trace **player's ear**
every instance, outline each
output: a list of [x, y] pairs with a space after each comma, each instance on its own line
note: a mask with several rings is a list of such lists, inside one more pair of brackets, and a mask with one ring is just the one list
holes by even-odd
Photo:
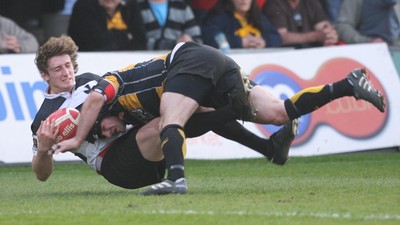
[[49, 80], [49, 75], [46, 73], [42, 71], [40, 71], [40, 74], [42, 78], [45, 82], [48, 82]]

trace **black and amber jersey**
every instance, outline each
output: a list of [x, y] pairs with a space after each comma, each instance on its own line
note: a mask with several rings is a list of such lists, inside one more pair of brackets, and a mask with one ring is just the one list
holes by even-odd
[[159, 116], [160, 100], [163, 90], [163, 84], [166, 78], [167, 70], [165, 64], [167, 55], [163, 55], [163, 56], [139, 63], [131, 65], [117, 71], [107, 73], [103, 77], [107, 84], [102, 87], [102, 91], [105, 98], [107, 110], [119, 112], [126, 112], [118, 115], [128, 123], [137, 124], [137, 122], [146, 123], [152, 119]]
[[[117, 112], [120, 118], [131, 124], [136, 125], [138, 119], [142, 123], [146, 123], [152, 119], [159, 116], [160, 100], [163, 93], [165, 82], [168, 87], [169, 80], [177, 75], [182, 74], [197, 76], [210, 80], [213, 86], [218, 86], [220, 94], [210, 93], [209, 99], [199, 99], [199, 104], [217, 108], [221, 105], [228, 104], [226, 100], [225, 93], [235, 87], [238, 79], [229, 79], [235, 77], [241, 79], [240, 72], [240, 67], [230, 58], [226, 56], [218, 50], [208, 46], [202, 45], [192, 42], [182, 43], [176, 45], [174, 49], [169, 53], [151, 60], [132, 65], [117, 71], [111, 72], [104, 75], [102, 80], [93, 90], [103, 94], [106, 104], [106, 111], [112, 111]], [[136, 121], [130, 121], [126, 117], [121, 115], [120, 112], [136, 118]], [[212, 102], [223, 102], [216, 104], [210, 104], [210, 97], [222, 100]], [[172, 92], [177, 91], [175, 87], [167, 90]], [[223, 76], [225, 81], [219, 82]], [[193, 100], [198, 100], [193, 96]], [[196, 86], [191, 88], [199, 88]], [[235, 74], [238, 76], [231, 76]]]

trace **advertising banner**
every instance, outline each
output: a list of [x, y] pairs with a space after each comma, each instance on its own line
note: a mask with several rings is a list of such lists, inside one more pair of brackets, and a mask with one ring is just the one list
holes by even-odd
[[[290, 97], [302, 89], [344, 79], [353, 68], [365, 68], [368, 76], [374, 86], [383, 93], [386, 99], [387, 109], [386, 113], [381, 113], [370, 104], [363, 101], [357, 101], [352, 97], [347, 97], [334, 101], [312, 113], [300, 118], [299, 132], [290, 151], [290, 156], [305, 156], [358, 151], [400, 146], [400, 139], [394, 136], [399, 133], [400, 115], [400, 103], [396, 100], [400, 98], [400, 84], [399, 77], [392, 61], [388, 48], [385, 44], [363, 44], [353, 45], [317, 48], [301, 50], [277, 51], [240, 51], [229, 54], [243, 69], [249, 73], [251, 79], [264, 87], [272, 94], [282, 99]], [[0, 163], [23, 163], [30, 162], [32, 157], [32, 142], [30, 125], [43, 99], [43, 92], [48, 85], [42, 81], [34, 63], [34, 54], [23, 54], [21, 55], [0, 55]], [[210, 132], [200, 137], [187, 140], [188, 148], [187, 159], [223, 159], [257, 157], [261, 155], [245, 147]], [[101, 75], [108, 71], [114, 70], [166, 53], [164, 52], [138, 52], [122, 53], [109, 52], [105, 53], [79, 53], [78, 61], [79, 65], [79, 74], [86, 72], [92, 72]], [[269, 125], [258, 125], [246, 122], [244, 125], [259, 136], [267, 138], [280, 127]], [[80, 160], [71, 153], [55, 155], [55, 160]]]

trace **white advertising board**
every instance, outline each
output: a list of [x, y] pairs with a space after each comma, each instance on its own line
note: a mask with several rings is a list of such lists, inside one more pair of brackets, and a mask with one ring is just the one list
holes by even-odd
[[[255, 80], [274, 94], [283, 98], [291, 96], [301, 89], [334, 81], [344, 78], [352, 68], [359, 67], [366, 68], [373, 84], [384, 93], [388, 104], [387, 112], [381, 113], [370, 105], [348, 97], [333, 102], [308, 116], [301, 117], [300, 132], [293, 144], [290, 155], [295, 156], [304, 156], [366, 150], [400, 146], [400, 139], [393, 135], [399, 133], [400, 116], [400, 102], [396, 101], [400, 96], [400, 81], [386, 45], [382, 44], [366, 44], [318, 48], [302, 50], [263, 52], [239, 52], [230, 54], [251, 76]], [[32, 157], [32, 142], [30, 126], [35, 114], [43, 99], [43, 91], [46, 87], [35, 66], [33, 53], [21, 55], [0, 55], [0, 163], [23, 163], [30, 162]], [[187, 140], [188, 150], [187, 159], [220, 159], [260, 157], [257, 153], [236, 143], [227, 140], [209, 132], [201, 137]], [[108, 71], [118, 69], [133, 63], [147, 60], [160, 54], [160, 52], [144, 52], [118, 53], [108, 52], [106, 53], [80, 53], [78, 58], [79, 66], [79, 73], [92, 72], [101, 75]], [[267, 137], [278, 128], [270, 126], [257, 126], [251, 123], [245, 123], [246, 127], [261, 137]], [[80, 160], [70, 153], [56, 155], [55, 160]]]

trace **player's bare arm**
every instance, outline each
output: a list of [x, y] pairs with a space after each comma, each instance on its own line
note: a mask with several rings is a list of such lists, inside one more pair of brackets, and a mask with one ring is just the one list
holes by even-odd
[[105, 101], [103, 95], [100, 93], [92, 91], [89, 95], [87, 99], [83, 105], [80, 115], [77, 132], [75, 137], [64, 141], [60, 142], [57, 147], [56, 153], [70, 151], [79, 147], [82, 142], [84, 141], [95, 122], [100, 111], [102, 106], [103, 106]]
[[53, 170], [53, 161], [52, 154], [48, 152], [56, 142], [56, 137], [59, 129], [55, 129], [54, 125], [55, 124], [48, 120], [46, 120], [41, 122], [41, 124], [37, 131], [38, 143], [37, 154], [33, 156], [32, 163], [32, 168], [35, 173], [38, 180], [42, 181], [46, 181], [51, 174]]

